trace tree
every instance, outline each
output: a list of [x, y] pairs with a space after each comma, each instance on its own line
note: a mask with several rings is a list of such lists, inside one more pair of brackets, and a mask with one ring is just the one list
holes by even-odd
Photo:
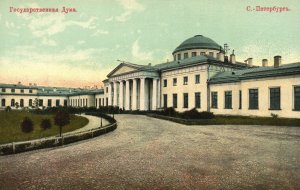
[[55, 125], [59, 126], [60, 130], [60, 137], [62, 133], [62, 127], [69, 124], [70, 122], [70, 117], [68, 113], [64, 111], [60, 110], [59, 110], [56, 114], [54, 118]]
[[19, 103], [17, 102], [15, 102], [15, 108], [18, 109], [19, 107]]
[[26, 117], [25, 117], [21, 123], [20, 127], [21, 127], [22, 132], [27, 133], [29, 133], [33, 131], [33, 122], [30, 118]]
[[49, 119], [43, 119], [41, 122], [40, 127], [45, 130], [48, 129], [50, 129], [52, 127], [51, 120]]
[[32, 107], [37, 109], [39, 105], [39, 104], [38, 100], [39, 102], [38, 98], [35, 98], [33, 102]]

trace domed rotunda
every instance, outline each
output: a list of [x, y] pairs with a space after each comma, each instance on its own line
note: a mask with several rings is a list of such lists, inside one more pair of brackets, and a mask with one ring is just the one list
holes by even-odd
[[202, 35], [197, 35], [195, 36], [190, 38], [181, 43], [173, 52], [172, 55], [173, 53], [174, 60], [179, 60], [201, 55], [208, 55], [213, 57], [216, 58], [221, 55], [218, 54], [223, 54], [223, 50], [222, 46], [221, 46], [211, 39]]

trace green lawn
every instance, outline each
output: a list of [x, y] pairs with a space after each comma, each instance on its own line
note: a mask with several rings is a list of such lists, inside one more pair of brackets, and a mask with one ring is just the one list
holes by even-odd
[[[10, 112], [0, 111], [0, 144], [8, 143], [13, 142], [22, 141], [41, 138], [41, 137], [54, 136], [59, 134], [59, 127], [54, 124], [54, 115], [42, 115], [30, 113], [26, 111], [12, 111]], [[88, 119], [80, 116], [70, 115], [71, 120], [69, 125], [63, 127], [63, 133], [75, 130], [84, 126], [88, 123]], [[20, 124], [24, 117], [28, 116], [32, 120], [34, 124], [34, 130], [30, 133], [26, 134], [21, 131]], [[40, 127], [41, 120], [46, 118], [51, 119], [52, 128], [44, 130]]]

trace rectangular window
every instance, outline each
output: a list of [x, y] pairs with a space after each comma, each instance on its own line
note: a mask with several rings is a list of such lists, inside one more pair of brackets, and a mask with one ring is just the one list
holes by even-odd
[[106, 93], [108, 93], [108, 87], [106, 87]]
[[108, 98], [106, 98], [106, 106], [108, 106]]
[[270, 88], [270, 110], [280, 110], [280, 88], [278, 87], [276, 88]]
[[15, 91], [15, 89], [11, 89], [11, 92], [14, 93]]
[[184, 59], [188, 58], [188, 53], [184, 53]]
[[163, 82], [163, 87], [167, 87], [167, 79], [164, 79]]
[[177, 56], [177, 60], [181, 60], [181, 54], [178, 54]]
[[186, 85], [188, 84], [188, 77], [186, 75], [183, 79], [183, 84]]
[[225, 91], [225, 109], [232, 109], [232, 91]]
[[66, 108], [67, 104], [67, 100], [64, 100], [64, 105]]
[[183, 108], [188, 108], [188, 93], [183, 93], [183, 102], [184, 100], [183, 105], [184, 103]]
[[194, 57], [198, 54], [196, 52], [192, 52], [192, 57]]
[[213, 57], [214, 53], [213, 52], [209, 52], [209, 56]]
[[173, 86], [177, 86], [177, 78], [173, 78]]
[[249, 89], [249, 109], [258, 109], [258, 89]]
[[21, 89], [20, 92], [23, 93], [24, 93], [24, 89]]
[[240, 89], [239, 94], [239, 109], [242, 109], [242, 91]]
[[30, 89], [29, 92], [30, 93], [34, 92]]
[[196, 92], [195, 95], [195, 108], [200, 108], [201, 106], [201, 96], [200, 92]]
[[294, 110], [300, 110], [300, 86], [295, 86], [294, 89]]
[[200, 52], [200, 55], [205, 55], [205, 52]]
[[47, 105], [48, 107], [52, 107], [52, 100], [50, 99], [48, 99], [48, 104]]
[[177, 94], [173, 94], [173, 108], [177, 108]]
[[38, 106], [43, 106], [43, 99], [39, 99], [38, 104]]
[[200, 82], [200, 75], [198, 74], [196, 75], [195, 76], [195, 84], [199, 84]]
[[32, 107], [32, 99], [29, 99], [29, 106]]
[[3, 87], [1, 91], [3, 92], [6, 92], [6, 89], [4, 88]]
[[214, 108], [218, 108], [218, 93], [216, 92], [211, 92], [211, 99], [212, 99], [211, 103], [211, 107]]
[[167, 94], [164, 94], [163, 97], [163, 102], [164, 108], [167, 108]]

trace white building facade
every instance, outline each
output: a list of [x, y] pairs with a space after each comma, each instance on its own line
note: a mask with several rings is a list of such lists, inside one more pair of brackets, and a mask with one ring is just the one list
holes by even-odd
[[[174, 61], [155, 65], [141, 65], [124, 62], [120, 64], [107, 75], [107, 79], [103, 81], [104, 85], [103, 89], [88, 90], [50, 87], [0, 85], [1, 107], [14, 106], [13, 101], [18, 102], [24, 107], [32, 105], [32, 101], [37, 98], [45, 107], [58, 106], [88, 107], [117, 106], [124, 110], [156, 110], [168, 107], [172, 107], [181, 112], [195, 108], [200, 111], [210, 111], [216, 114], [227, 115], [262, 116], [270, 116], [274, 114], [283, 117], [300, 118], [300, 63], [281, 64], [281, 56], [275, 56], [273, 65], [268, 66], [268, 60], [262, 59], [262, 66], [253, 66], [252, 58], [247, 59], [246, 63], [236, 62], [234, 52], [228, 56], [223, 48], [211, 39], [198, 34], [184, 41], [173, 52]], [[13, 92], [12, 88], [19, 89]]]

